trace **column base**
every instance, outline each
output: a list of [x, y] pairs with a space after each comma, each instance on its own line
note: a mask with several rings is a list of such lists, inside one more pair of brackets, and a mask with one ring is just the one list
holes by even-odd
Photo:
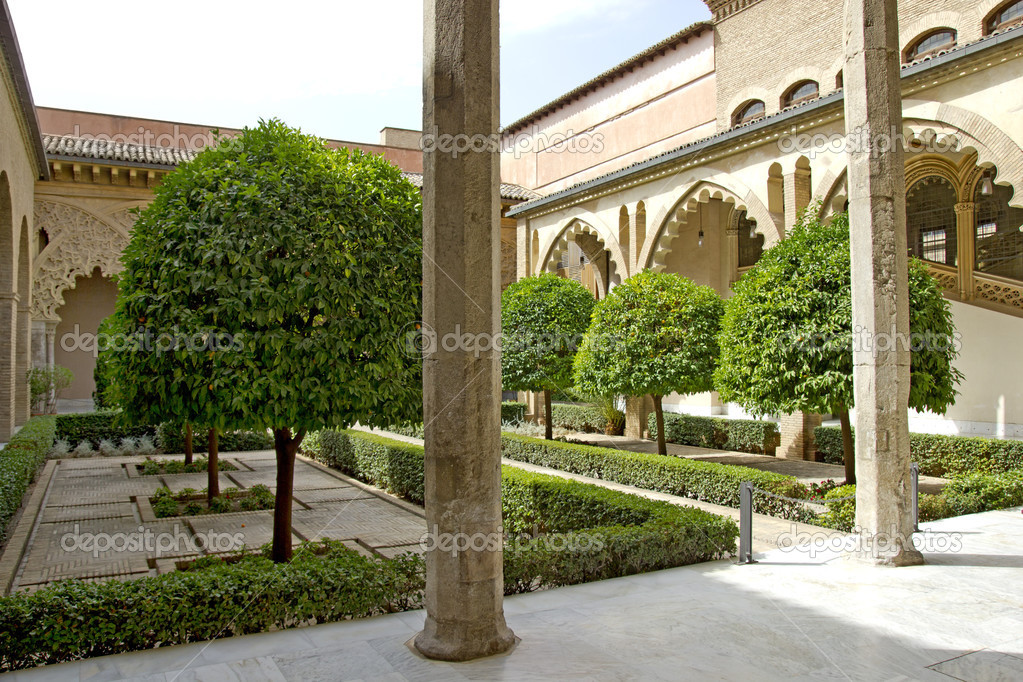
[[416, 650], [428, 659], [452, 662], [463, 662], [502, 654], [511, 650], [518, 640], [505, 623], [502, 615], [490, 622], [479, 624], [460, 622], [441, 626], [428, 615], [423, 631], [414, 638], [413, 643]]
[[912, 547], [903, 549], [872, 551], [868, 548], [859, 548], [848, 552], [844, 555], [845, 559], [854, 563], [882, 567], [900, 567], [925, 565], [925, 560], [921, 552]]

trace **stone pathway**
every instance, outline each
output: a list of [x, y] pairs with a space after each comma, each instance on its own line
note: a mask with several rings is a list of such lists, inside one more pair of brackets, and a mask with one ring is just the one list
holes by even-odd
[[[140, 476], [137, 465], [144, 461], [141, 457], [119, 457], [58, 460], [39, 512], [18, 521], [31, 527], [29, 544], [17, 567], [12, 589], [33, 591], [53, 581], [70, 578], [94, 580], [139, 578], [175, 570], [179, 561], [207, 554], [258, 547], [272, 540], [272, 510], [155, 519], [148, 498], [163, 484], [175, 491], [205, 488], [207, 481], [206, 473], [153, 476]], [[422, 509], [300, 457], [296, 462], [292, 528], [294, 542], [327, 538], [338, 539], [364, 553], [390, 557], [408, 551], [420, 552], [419, 542], [426, 528]], [[273, 452], [222, 453], [222, 461], [233, 463], [238, 471], [220, 472], [220, 487], [246, 489], [260, 483], [275, 489], [276, 464]], [[4, 552], [21, 551], [10, 545]]]
[[[844, 466], [809, 461], [785, 459], [771, 456], [711, 449], [667, 443], [666, 448], [669, 455], [719, 463], [744, 466], [766, 471], [793, 476], [807, 484], [831, 479], [840, 482], [844, 479]], [[645, 439], [632, 439], [622, 436], [609, 436], [602, 434], [579, 433], [568, 436], [569, 439], [610, 448], [657, 454], [657, 442]], [[935, 494], [940, 491], [948, 481], [943, 478], [920, 476], [920, 492]]]
[[506, 621], [521, 641], [506, 655], [460, 664], [426, 661], [406, 645], [424, 627], [423, 610], [119, 655], [7, 674], [4, 682], [76, 682], [80, 680], [175, 682], [197, 680], [303, 682], [314, 680], [654, 680], [889, 680], [1023, 680], [1023, 535], [1019, 508], [924, 524], [924, 539], [952, 541], [958, 544], [923, 549], [927, 565], [901, 568], [878, 568], [839, 559], [834, 551], [812, 557], [806, 552], [778, 550], [758, 556], [759, 564], [740, 566], [725, 560], [505, 598]]

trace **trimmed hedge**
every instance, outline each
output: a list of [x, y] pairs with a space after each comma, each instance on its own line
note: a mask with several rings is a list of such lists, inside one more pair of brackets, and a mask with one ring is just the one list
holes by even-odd
[[[557, 441], [549, 441], [506, 433], [502, 435], [503, 456], [516, 460], [605, 480], [731, 507], [739, 507], [740, 484], [748, 480], [761, 489], [794, 497], [806, 497], [806, 492], [794, 477], [743, 467], [675, 457], [625, 451]], [[761, 495], [754, 495], [754, 511], [799, 520], [807, 520], [810, 514], [800, 503], [789, 502]]]
[[502, 423], [508, 422], [515, 423], [519, 423], [524, 421], [527, 407], [526, 403], [516, 402], [503, 402], [501, 405], [501, 419]]
[[292, 562], [285, 566], [274, 565], [267, 557], [251, 556], [229, 563], [216, 558], [205, 559], [193, 569], [134, 580], [93, 583], [71, 580], [57, 582], [34, 593], [0, 598], [0, 672], [85, 658], [319, 623], [332, 622], [415, 608], [420, 604], [424, 585], [423, 559], [412, 555], [391, 559], [367, 558], [337, 542], [325, 542], [297, 549]]
[[[666, 441], [682, 445], [761, 454], [774, 455], [779, 442], [780, 434], [776, 423], [767, 421], [730, 419], [669, 413], [663, 413]], [[657, 439], [656, 414], [650, 414], [648, 424], [651, 438]]]
[[[910, 433], [910, 450], [913, 461], [919, 464], [921, 474], [939, 477], [953, 477], [976, 473], [996, 473], [1023, 470], [1023, 441], [990, 439], [986, 438]], [[826, 462], [840, 464], [844, 461], [840, 427], [817, 427], [814, 432], [818, 452], [822, 453]]]
[[942, 492], [952, 515], [963, 515], [1018, 506], [1023, 505], [1023, 469], [1009, 472], [1002, 472], [993, 474], [975, 473], [952, 479]]
[[8, 524], [20, 507], [24, 495], [39, 469], [46, 460], [46, 456], [54, 443], [56, 430], [56, 418], [52, 416], [39, 416], [29, 420], [0, 452], [0, 543], [6, 540]]
[[607, 418], [598, 406], [588, 405], [564, 404], [552, 403], [552, 409], [553, 417], [552, 426], [578, 432], [591, 433], [604, 433], [608, 422]]
[[[218, 437], [218, 449], [220, 453], [274, 450], [273, 438], [268, 432], [264, 433], [246, 431], [222, 432]], [[183, 428], [164, 423], [157, 428], [157, 445], [165, 453], [177, 454], [184, 452], [184, 437]], [[203, 429], [193, 429], [193, 453], [206, 452], [208, 448], [207, 431]]]
[[[525, 534], [505, 544], [505, 592], [509, 594], [619, 576], [716, 559], [734, 551], [737, 528], [731, 519], [590, 485], [503, 466], [502, 471], [502, 502], [505, 531]], [[423, 502], [424, 448], [360, 431], [323, 431], [320, 436], [320, 461], [357, 478], [385, 488], [411, 501]], [[578, 548], [566, 552], [565, 546]]]
[[147, 425], [127, 425], [120, 422], [120, 413], [115, 411], [98, 411], [100, 412], [57, 415], [56, 420], [56, 440], [65, 440], [73, 447], [83, 441], [89, 441], [93, 448], [97, 448], [102, 440], [109, 440], [118, 444], [124, 438], [136, 438], [147, 436], [156, 440], [156, 427]]

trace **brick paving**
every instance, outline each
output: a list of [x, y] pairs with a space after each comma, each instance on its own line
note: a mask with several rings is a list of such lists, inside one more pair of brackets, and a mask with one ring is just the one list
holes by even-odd
[[[98, 458], [58, 460], [39, 513], [20, 522], [31, 527], [31, 539], [15, 575], [11, 591], [34, 591], [54, 581], [72, 578], [91, 580], [134, 579], [175, 570], [179, 561], [242, 548], [255, 549], [272, 540], [272, 511], [240, 512], [153, 520], [148, 498], [163, 484], [175, 492], [186, 488], [205, 489], [206, 474], [140, 476], [136, 467], [144, 460], [138, 457]], [[332, 537], [365, 554], [392, 557], [407, 551], [420, 552], [418, 544], [427, 527], [421, 509], [300, 457], [296, 462], [292, 532], [293, 542]], [[221, 490], [233, 486], [244, 490], [260, 483], [275, 489], [275, 460], [273, 452], [221, 453], [222, 461], [230, 461], [238, 470], [220, 473]]]

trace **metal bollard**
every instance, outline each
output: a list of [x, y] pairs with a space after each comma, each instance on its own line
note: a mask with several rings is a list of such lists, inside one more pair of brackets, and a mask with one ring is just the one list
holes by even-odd
[[911, 494], [913, 503], [912, 510], [913, 532], [919, 532], [919, 467], [917, 463], [911, 463]]
[[740, 487], [740, 528], [738, 565], [757, 563], [753, 558], [752, 545], [752, 530], [753, 512], [752, 508], [753, 486], [752, 482], [743, 482]]

